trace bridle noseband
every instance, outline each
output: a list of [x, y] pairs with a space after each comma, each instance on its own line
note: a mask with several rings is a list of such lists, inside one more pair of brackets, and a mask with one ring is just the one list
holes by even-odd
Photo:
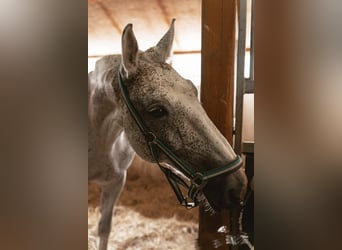
[[[195, 171], [185, 162], [172, 152], [172, 150], [159, 139], [146, 125], [130, 99], [126, 86], [124, 85], [119, 69], [118, 71], [118, 82], [122, 97], [131, 115], [135, 121], [146, 140], [146, 142], [149, 147], [152, 156], [166, 177], [177, 197], [180, 204], [188, 208], [192, 208], [199, 205], [198, 194], [202, 191], [208, 180], [217, 176], [237, 171], [242, 165], [242, 158], [239, 156], [233, 161], [227, 165], [217, 168], [202, 172]], [[190, 185], [179, 176], [166, 167], [162, 166], [158, 159], [159, 151], [163, 152], [175, 165], [176, 168], [190, 180]], [[186, 196], [182, 192], [180, 185], [186, 188], [188, 192]]]

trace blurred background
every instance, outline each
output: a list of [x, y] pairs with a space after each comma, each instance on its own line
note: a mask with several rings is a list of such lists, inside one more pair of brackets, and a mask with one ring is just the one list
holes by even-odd
[[137, 39], [140, 50], [144, 51], [156, 44], [169, 28], [172, 19], [176, 17], [175, 30], [175, 36], [173, 48], [172, 66], [183, 76], [191, 80], [198, 86], [200, 85], [201, 51], [201, 0], [172, 0], [174, 1], [160, 0], [151, 1], [145, 0], [132, 0], [128, 1], [120, 0], [90, 0], [88, 6], [88, 65], [89, 71], [93, 69], [95, 61], [101, 56], [109, 54], [121, 54], [121, 37], [124, 27], [129, 23], [133, 23], [133, 29]]

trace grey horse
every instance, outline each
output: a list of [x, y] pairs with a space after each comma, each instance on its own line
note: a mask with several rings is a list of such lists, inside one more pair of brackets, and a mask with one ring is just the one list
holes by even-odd
[[[174, 19], [168, 31], [157, 44], [144, 52], [139, 51], [137, 42], [130, 23], [126, 26], [122, 35], [122, 55], [106, 55], [96, 62], [95, 70], [89, 73], [88, 102], [88, 179], [97, 183], [102, 187], [100, 210], [101, 214], [98, 230], [100, 240], [99, 249], [106, 250], [111, 229], [112, 211], [125, 183], [126, 172], [132, 161], [136, 152], [139, 156], [148, 161], [155, 162], [153, 157], [144, 137], [124, 102], [118, 84], [118, 72], [126, 83], [129, 93], [129, 97], [146, 124], [179, 158], [183, 159], [196, 170], [205, 171], [231, 163], [237, 157], [230, 145], [207, 116], [198, 99], [197, 89], [192, 82], [181, 77], [166, 61], [170, 56], [174, 35]], [[201, 192], [205, 202], [213, 210], [229, 209], [238, 206], [245, 195], [247, 182], [244, 169], [241, 168], [232, 173], [223, 174], [209, 180]], [[173, 167], [173, 162], [167, 157], [161, 154], [159, 161]]]

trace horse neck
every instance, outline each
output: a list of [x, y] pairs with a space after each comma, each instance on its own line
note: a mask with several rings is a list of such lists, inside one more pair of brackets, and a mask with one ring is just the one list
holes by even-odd
[[[113, 142], [123, 130], [122, 123], [122, 112], [120, 106], [117, 101], [112, 85], [112, 81], [101, 81], [100, 83], [95, 81], [91, 87], [92, 89], [89, 95], [89, 118], [90, 128], [95, 136], [97, 141], [111, 148]], [[114, 84], [117, 84], [117, 80], [113, 78]]]

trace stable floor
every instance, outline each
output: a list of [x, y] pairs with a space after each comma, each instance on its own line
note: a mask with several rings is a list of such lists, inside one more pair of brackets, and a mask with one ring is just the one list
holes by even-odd
[[[133, 163], [128, 172], [126, 185], [121, 195], [114, 213], [111, 237], [110, 236], [109, 250], [115, 249], [120, 250], [147, 249], [151, 250], [156, 249], [169, 249], [176, 250], [187, 249], [191, 250], [195, 248], [198, 235], [198, 207], [192, 210], [188, 210], [178, 204], [177, 200], [169, 185], [157, 166], [144, 162], [140, 159], [136, 158]], [[100, 188], [94, 184], [88, 184], [88, 250], [93, 250], [97, 249], [97, 224], [100, 217], [99, 208]]]

